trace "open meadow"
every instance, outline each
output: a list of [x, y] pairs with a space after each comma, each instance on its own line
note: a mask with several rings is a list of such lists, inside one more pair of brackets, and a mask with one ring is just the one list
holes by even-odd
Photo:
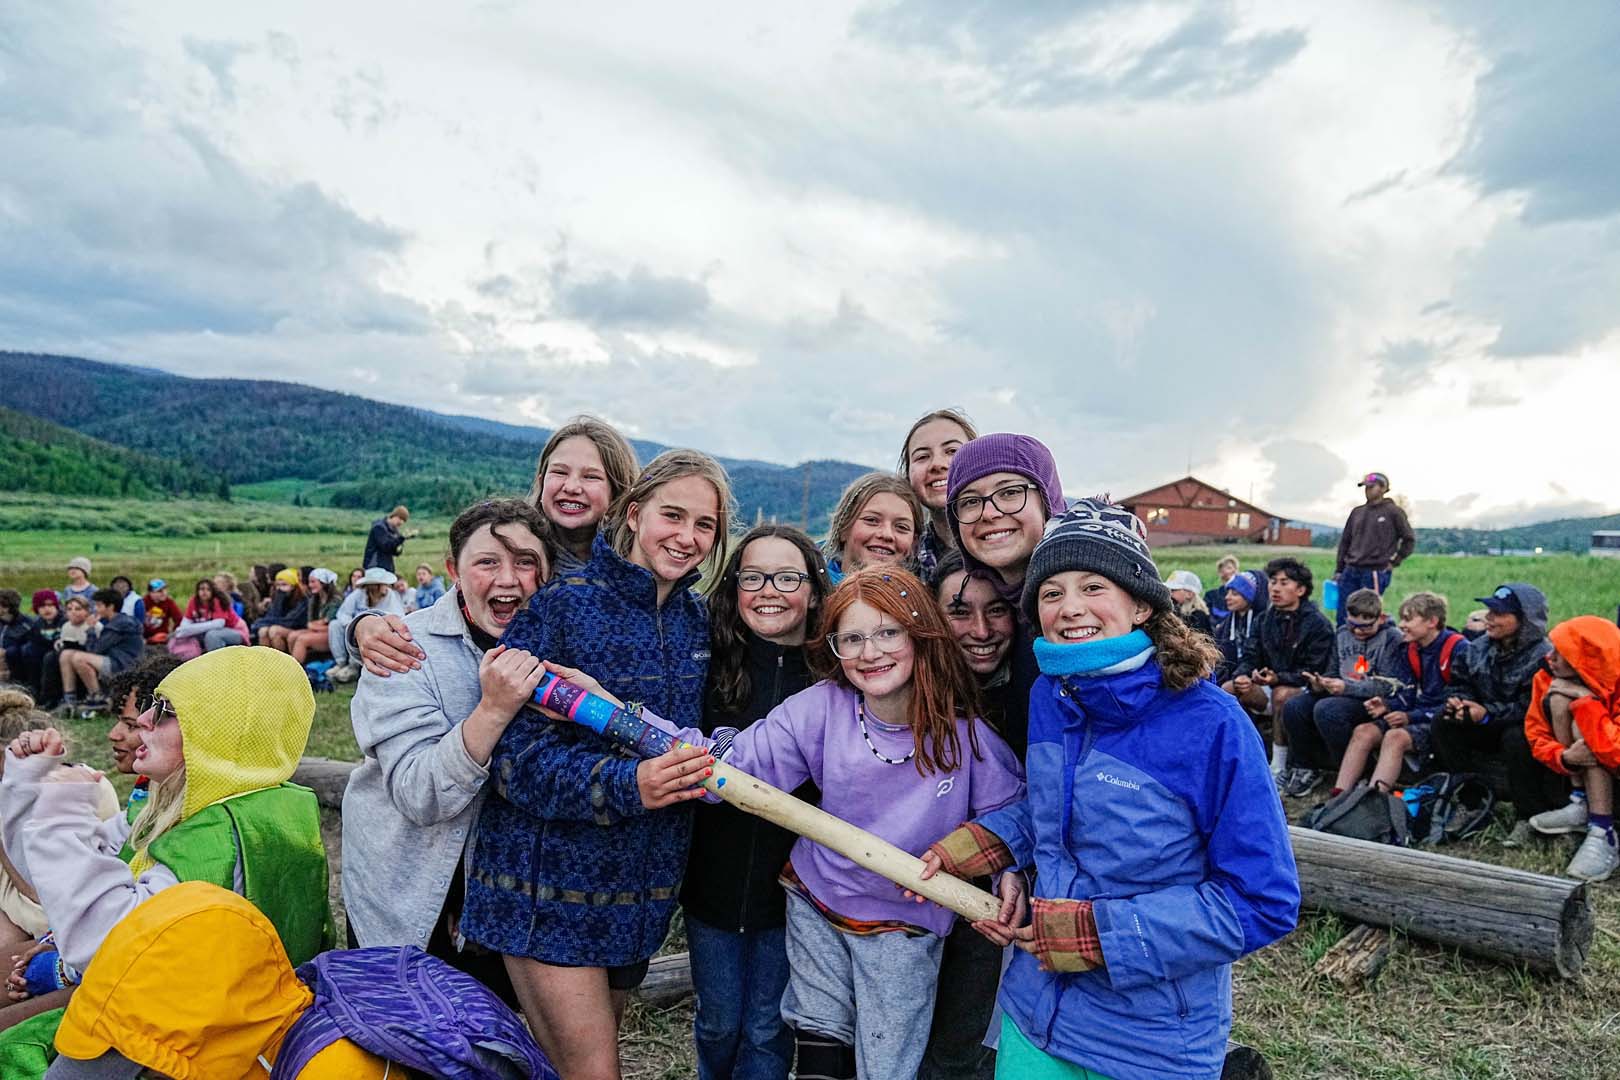
[[[1335, 915], [1307, 913], [1292, 936], [1236, 965], [1234, 1037], [1263, 1051], [1280, 1078], [1418, 1080], [1620, 1080], [1620, 882], [1592, 887], [1598, 926], [1583, 978], [1567, 982], [1404, 940], [1375, 983], [1350, 992], [1312, 977], [1310, 967], [1347, 927]], [[184, 594], [192, 578], [224, 568], [242, 574], [253, 562], [325, 563], [343, 572], [358, 562], [370, 516], [337, 510], [254, 503], [141, 504], [79, 498], [43, 506], [0, 495], [0, 585], [23, 591], [62, 584], [61, 568], [72, 554], [90, 555], [100, 584], [119, 571], [136, 579], [164, 575]], [[1506, 580], [1528, 580], [1548, 592], [1555, 621], [1580, 613], [1613, 616], [1620, 597], [1620, 561], [1577, 556], [1457, 558], [1414, 556], [1395, 576], [1396, 597], [1424, 587], [1450, 597], [1453, 623], [1460, 625], [1474, 599]], [[693, 1077], [689, 1003], [663, 1010], [633, 1004], [624, 1035], [628, 1076], [644, 1079]], [[1568, 861], [1569, 844], [1549, 840], [1519, 851], [1502, 847], [1506, 817], [1484, 835], [1449, 853], [1554, 874]], [[309, 753], [346, 760], [358, 756], [347, 717], [352, 688], [319, 695]], [[1162, 571], [1190, 568], [1212, 585], [1215, 561], [1227, 548], [1166, 548], [1156, 553]], [[106, 768], [104, 719], [69, 722], [75, 756]], [[413, 521], [424, 533], [407, 547], [402, 564], [441, 559], [447, 521]], [[1324, 578], [1332, 570], [1331, 551], [1289, 548]], [[1280, 549], [1235, 548], [1247, 568], [1258, 568]], [[1292, 819], [1306, 808], [1297, 802], [1288, 807]]]

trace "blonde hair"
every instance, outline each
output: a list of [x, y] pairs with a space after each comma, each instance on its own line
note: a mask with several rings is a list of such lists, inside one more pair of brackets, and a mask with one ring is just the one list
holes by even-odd
[[222, 570], [216, 572], [213, 576], [214, 581], [219, 582], [222, 578], [228, 592], [238, 590], [238, 581], [234, 574]]
[[1444, 596], [1430, 591], [1420, 591], [1407, 596], [1401, 603], [1397, 613], [1402, 617], [1414, 616], [1420, 618], [1436, 620], [1440, 626], [1444, 627], [1448, 614], [1448, 601]]
[[1221, 568], [1230, 565], [1236, 573], [1241, 568], [1239, 560], [1234, 554], [1225, 554], [1216, 563], [1217, 574]]
[[635, 452], [623, 435], [605, 421], [591, 415], [580, 415], [574, 417], [553, 432], [540, 453], [528, 497], [530, 503], [539, 509], [546, 470], [551, 456], [562, 443], [570, 438], [584, 437], [595, 446], [602, 461], [609, 487], [609, 503], [616, 501], [636, 480], [639, 468]]
[[183, 815], [186, 784], [186, 770], [183, 763], [173, 774], [161, 781], [153, 781], [146, 803], [132, 825], [128, 841], [130, 849], [139, 857], [143, 856], [154, 842], [170, 829], [179, 824]]
[[842, 561], [843, 547], [850, 531], [862, 510], [873, 497], [880, 494], [891, 494], [901, 499], [911, 512], [914, 528], [912, 549], [902, 564], [909, 567], [914, 563], [917, 541], [922, 530], [929, 521], [928, 513], [907, 481], [894, 475], [873, 471], [856, 478], [845, 490], [831, 516], [826, 547], [829, 562], [835, 559]]
[[714, 543], [701, 564], [706, 574], [711, 574], [725, 557], [733, 500], [729, 479], [723, 467], [712, 457], [700, 451], [688, 449], [673, 449], [662, 452], [651, 461], [630, 486], [618, 496], [610, 508], [605, 522], [610, 545], [622, 557], [629, 558], [634, 542], [634, 531], [628, 523], [629, 507], [643, 507], [657, 489], [670, 482], [693, 476], [701, 477], [714, 487], [718, 505]]

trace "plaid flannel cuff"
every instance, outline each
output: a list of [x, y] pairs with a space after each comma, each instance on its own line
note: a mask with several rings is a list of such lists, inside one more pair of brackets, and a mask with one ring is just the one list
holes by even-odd
[[987, 876], [1013, 866], [1014, 861], [1010, 850], [1000, 838], [982, 826], [975, 823], [967, 823], [932, 845], [928, 849], [938, 855], [946, 872], [966, 880]]
[[1104, 960], [1091, 901], [1033, 898], [1031, 902], [1032, 925], [1035, 933], [1034, 943], [1037, 957], [1045, 967], [1058, 972], [1084, 972], [1103, 966]]

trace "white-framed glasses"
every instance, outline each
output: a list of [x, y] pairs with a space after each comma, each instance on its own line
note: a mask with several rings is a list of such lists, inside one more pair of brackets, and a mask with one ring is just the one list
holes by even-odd
[[893, 625], [883, 625], [869, 634], [850, 631], [826, 635], [826, 641], [836, 657], [843, 660], [853, 660], [859, 658], [864, 651], [866, 642], [871, 641], [882, 654], [890, 654], [899, 650], [910, 637], [904, 628]]

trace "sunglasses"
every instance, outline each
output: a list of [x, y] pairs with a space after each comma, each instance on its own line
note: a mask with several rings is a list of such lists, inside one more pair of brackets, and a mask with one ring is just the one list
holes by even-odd
[[155, 693], [148, 693], [137, 698], [136, 706], [137, 716], [132, 725], [143, 730], [154, 730], [173, 720], [177, 721], [178, 717], [173, 705], [165, 698]]

